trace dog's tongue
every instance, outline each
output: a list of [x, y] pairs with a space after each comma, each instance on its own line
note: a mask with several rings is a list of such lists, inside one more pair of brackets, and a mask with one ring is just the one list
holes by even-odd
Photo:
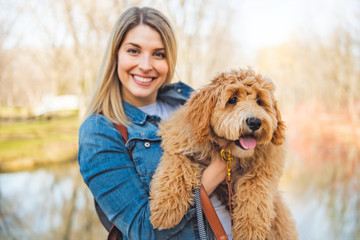
[[254, 149], [256, 145], [256, 141], [253, 137], [249, 136], [244, 136], [246, 137], [240, 137], [239, 140], [240, 143], [243, 148], [247, 150], [252, 149]]

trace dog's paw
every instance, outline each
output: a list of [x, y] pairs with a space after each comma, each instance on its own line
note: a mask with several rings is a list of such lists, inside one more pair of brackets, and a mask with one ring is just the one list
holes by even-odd
[[182, 194], [182, 195], [166, 192], [166, 194], [162, 194], [163, 192], [155, 192], [157, 193], [152, 192], [149, 205], [151, 214], [150, 218], [151, 224], [152, 222], [154, 228], [160, 229], [168, 229], [173, 227], [179, 224], [185, 214], [193, 203], [193, 196], [191, 192], [188, 194]]
[[166, 229], [171, 228], [179, 224], [185, 214], [194, 203], [194, 189], [200, 186], [200, 170], [197, 164], [193, 163], [186, 157], [179, 155], [171, 155], [165, 152], [162, 158], [150, 184], [150, 211], [151, 213], [150, 220], [154, 228], [161, 229]]
[[256, 226], [250, 225], [246, 225], [239, 228], [240, 227], [233, 226], [232, 231], [233, 239], [244, 240], [254, 239], [261, 240], [265, 240], [267, 236], [269, 231], [265, 231], [261, 229], [257, 229]]
[[186, 209], [177, 208], [177, 209], [172, 206], [169, 210], [169, 206], [168, 206], [161, 204], [160, 205], [153, 202], [150, 202], [150, 209], [151, 213], [150, 220], [154, 228], [161, 230], [164, 229], [168, 229], [173, 227], [179, 224], [183, 217], [186, 212]]

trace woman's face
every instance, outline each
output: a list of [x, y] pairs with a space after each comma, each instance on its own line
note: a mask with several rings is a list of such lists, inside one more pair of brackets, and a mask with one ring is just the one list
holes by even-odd
[[123, 100], [137, 107], [147, 105], [155, 102], [156, 100], [158, 90], [164, 83], [166, 79], [169, 67], [166, 59], [165, 48], [159, 33], [147, 25], [139, 25], [128, 32], [118, 52], [118, 61], [117, 70], [118, 76], [122, 84], [121, 88]]

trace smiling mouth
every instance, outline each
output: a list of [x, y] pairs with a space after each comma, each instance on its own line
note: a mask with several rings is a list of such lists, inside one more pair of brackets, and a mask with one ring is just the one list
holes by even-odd
[[156, 78], [154, 77], [143, 77], [136, 75], [131, 75], [134, 79], [137, 82], [141, 84], [147, 84], [151, 82]]
[[239, 137], [239, 139], [235, 141], [235, 143], [236, 145], [244, 150], [250, 150], [255, 148], [256, 146], [256, 140], [254, 135], [246, 135]]

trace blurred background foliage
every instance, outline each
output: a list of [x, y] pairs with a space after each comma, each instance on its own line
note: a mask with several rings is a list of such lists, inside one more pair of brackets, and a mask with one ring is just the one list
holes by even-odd
[[[258, 0], [225, 1], [211, 0], [110, 0], [103, 1], [86, 0], [0, 0], [0, 239], [104, 239], [105, 233], [94, 212], [91, 194], [82, 181], [76, 164], [77, 144], [77, 133], [83, 113], [92, 90], [100, 63], [111, 28], [122, 11], [131, 6], [152, 6], [164, 12], [171, 20], [175, 28], [178, 41], [178, 62], [175, 78], [197, 88], [208, 82], [217, 72], [249, 66], [273, 79], [277, 87], [276, 93], [287, 126], [289, 145], [286, 168], [281, 183], [281, 187], [297, 222], [301, 239], [360, 239], [360, 16], [360, 0], [303, 1], [277, 0], [272, 1]], [[77, 109], [38, 111], [39, 107], [49, 102], [49, 96], [77, 96]]]

